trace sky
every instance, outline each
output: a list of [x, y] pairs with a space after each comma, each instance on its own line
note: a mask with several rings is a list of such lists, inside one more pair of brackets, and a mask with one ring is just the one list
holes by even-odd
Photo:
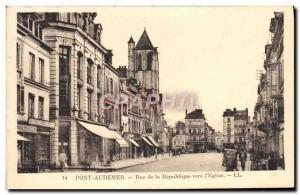
[[[271, 7], [242, 8], [232, 7], [223, 8], [219, 7], [103, 7], [98, 10], [96, 21], [101, 23], [103, 28], [102, 42], [105, 47], [113, 50], [113, 63], [115, 67], [128, 64], [128, 52], [127, 43], [131, 35], [136, 44], [145, 28], [154, 46], [159, 48], [160, 90], [161, 94], [187, 92], [198, 94], [199, 108], [202, 108], [208, 123], [215, 129], [222, 132], [223, 124], [222, 115], [226, 108], [249, 109], [249, 113], [252, 119], [254, 107], [257, 99], [257, 70], [263, 70], [264, 47], [270, 40], [269, 28], [270, 20], [274, 15], [274, 11], [279, 11]], [[169, 125], [173, 126], [177, 120], [184, 120], [185, 109], [174, 111], [176, 110], [164, 109], [165, 117]]]

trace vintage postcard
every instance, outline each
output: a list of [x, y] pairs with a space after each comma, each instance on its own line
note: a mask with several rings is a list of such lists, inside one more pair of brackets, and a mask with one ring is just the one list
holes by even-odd
[[196, 7], [189, 6], [167, 7], [103, 7], [7, 7], [7, 62], [6, 66], [7, 116], [6, 127], [7, 141], [7, 189], [209, 189], [264, 188], [294, 188], [295, 183], [294, 70], [294, 7]]

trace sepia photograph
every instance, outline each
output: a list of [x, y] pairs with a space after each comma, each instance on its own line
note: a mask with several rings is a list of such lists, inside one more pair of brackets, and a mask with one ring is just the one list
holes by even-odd
[[[229, 184], [235, 181], [254, 179], [259, 175], [260, 179], [240, 186], [246, 188], [293, 187], [294, 177], [294, 48], [294, 24], [293, 7], [155, 7], [87, 7], [83, 8], [69, 7], [7, 7], [7, 14], [7, 114], [7, 160], [11, 162], [7, 168], [8, 186], [15, 188], [48, 188], [116, 189], [107, 187], [114, 184], [96, 185], [103, 180], [107, 182], [124, 182], [117, 187], [122, 189], [149, 188], [154, 189], [187, 188], [231, 188]], [[41, 178], [57, 178], [52, 185], [29, 183], [32, 176], [36, 182]], [[228, 179], [228, 184], [218, 184], [210, 179], [224, 181]], [[74, 187], [62, 183], [74, 181]], [[142, 179], [141, 187], [133, 184]], [[81, 186], [75, 186], [77, 182], [86, 182]], [[189, 179], [193, 181], [193, 186], [187, 185]], [[165, 184], [174, 180], [174, 185]], [[125, 187], [125, 181], [132, 184]], [[176, 187], [177, 182], [184, 184]]]

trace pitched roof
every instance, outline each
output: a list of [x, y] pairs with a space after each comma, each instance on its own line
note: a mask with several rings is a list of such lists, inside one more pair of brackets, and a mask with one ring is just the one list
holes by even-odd
[[133, 36], [131, 36], [128, 42], [129, 43], [135, 43], [132, 37]]
[[234, 111], [233, 111], [230, 109], [225, 109], [227, 110], [223, 113], [223, 117], [230, 116], [234, 116]]
[[136, 49], [153, 49], [153, 46], [147, 33], [145, 29], [139, 40], [136, 46]]
[[202, 109], [197, 109], [187, 114], [186, 115], [185, 119], [205, 119], [204, 115], [202, 111]]

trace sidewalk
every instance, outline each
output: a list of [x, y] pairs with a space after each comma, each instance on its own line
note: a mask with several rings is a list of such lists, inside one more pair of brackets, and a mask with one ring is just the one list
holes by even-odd
[[[120, 169], [129, 167], [134, 166], [141, 165], [152, 162], [157, 161], [158, 161], [172, 157], [172, 155], [169, 156], [169, 153], [166, 153], [162, 154], [158, 154], [156, 159], [155, 155], [150, 157], [143, 157], [134, 159], [130, 159], [120, 160], [112, 162], [110, 166], [100, 166], [95, 167], [91, 166], [91, 167], [87, 169], [82, 167], [83, 166], [71, 166], [67, 168], [64, 169], [64, 171], [94, 171], [105, 172], [114, 171]], [[58, 169], [45, 171], [43, 172], [47, 172], [49, 171], [51, 172], [56, 171], [60, 171], [59, 167]]]
[[169, 157], [169, 153], [163, 153], [165, 154], [161, 154], [157, 155], [157, 160], [155, 156], [156, 155], [149, 157], [145, 158], [145, 157], [134, 159], [119, 160], [119, 161], [112, 162], [112, 165], [104, 168], [118, 169], [125, 168], [133, 166], [140, 165], [148, 163], [165, 159], [171, 157], [170, 155]]

